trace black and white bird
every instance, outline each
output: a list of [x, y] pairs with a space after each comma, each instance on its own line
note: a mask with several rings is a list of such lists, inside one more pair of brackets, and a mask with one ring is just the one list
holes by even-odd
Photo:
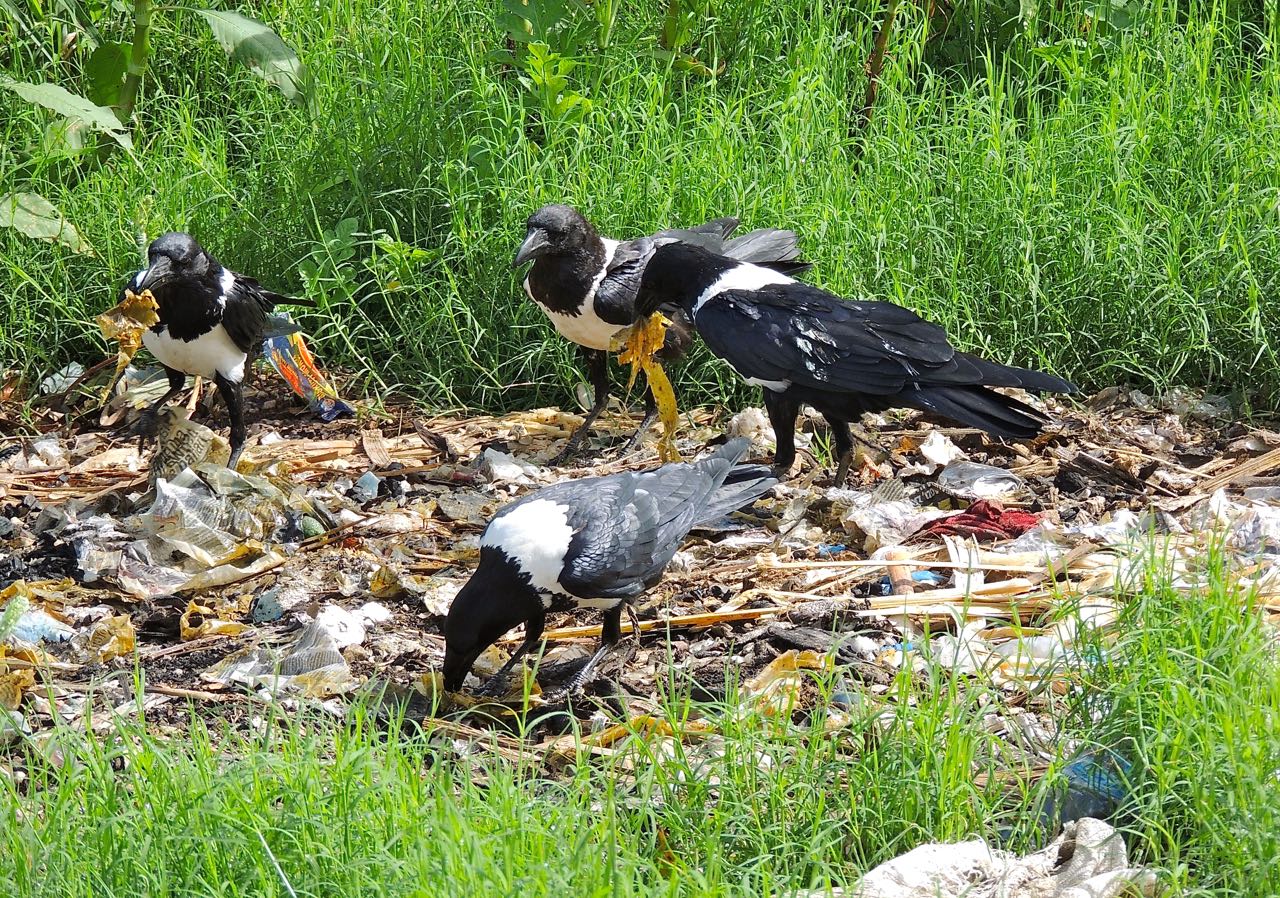
[[852, 458], [853, 439], [848, 425], [862, 415], [898, 407], [918, 408], [1004, 438], [1027, 439], [1036, 436], [1047, 421], [1041, 411], [989, 387], [1016, 387], [1038, 392], [1072, 393], [1075, 389], [1068, 381], [1042, 372], [998, 364], [954, 349], [943, 329], [899, 305], [875, 301], [849, 301], [773, 270], [724, 257], [695, 246], [673, 244], [657, 248], [645, 270], [638, 302], [642, 313], [672, 302], [682, 308], [711, 350], [749, 383], [763, 387], [765, 405], [776, 436], [775, 468], [785, 470], [795, 461], [795, 421], [802, 403], [814, 407], [829, 422], [840, 458], [836, 482], [842, 484]]
[[452, 603], [445, 624], [444, 687], [456, 692], [480, 654], [506, 632], [522, 623], [526, 626], [524, 642], [486, 688], [503, 681], [517, 660], [541, 642], [547, 611], [589, 608], [605, 612], [599, 649], [563, 690], [567, 694], [585, 682], [598, 662], [620, 639], [622, 609], [658, 582], [690, 529], [754, 502], [778, 482], [766, 466], [738, 464], [749, 450], [749, 440], [739, 437], [697, 462], [667, 464], [653, 470], [580, 479], [549, 486], [508, 505], [495, 515], [482, 534], [479, 566]]
[[124, 288], [136, 293], [149, 289], [157, 302], [158, 322], [142, 334], [143, 345], [158, 359], [168, 375], [169, 390], [142, 414], [138, 429], [145, 437], [154, 434], [157, 411], [181, 390], [189, 374], [214, 381], [229, 413], [231, 455], [228, 465], [234, 469], [246, 439], [243, 403], [243, 383], [248, 365], [261, 349], [262, 340], [281, 331], [269, 328], [269, 315], [276, 304], [313, 305], [308, 302], [268, 291], [255, 280], [225, 268], [189, 234], [171, 231], [156, 238], [148, 247], [148, 266], [135, 274]]
[[[581, 213], [567, 205], [546, 205], [528, 218], [526, 235], [514, 258], [513, 268], [533, 261], [523, 285], [528, 295], [544, 311], [559, 333], [580, 347], [594, 391], [594, 402], [582, 426], [572, 435], [556, 460], [566, 459], [574, 453], [605, 406], [609, 395], [608, 353], [613, 336], [638, 320], [635, 301], [644, 268], [658, 247], [674, 241], [700, 245], [730, 257], [763, 265], [778, 271], [799, 274], [811, 265], [799, 259], [798, 236], [791, 230], [760, 229], [729, 239], [739, 222], [737, 218], [724, 217], [690, 229], [671, 229], [623, 242], [601, 236]], [[677, 360], [693, 342], [686, 319], [676, 309], [666, 309], [672, 319], [660, 357], [664, 362]], [[627, 448], [632, 449], [657, 416], [653, 396], [646, 392], [646, 416]]]

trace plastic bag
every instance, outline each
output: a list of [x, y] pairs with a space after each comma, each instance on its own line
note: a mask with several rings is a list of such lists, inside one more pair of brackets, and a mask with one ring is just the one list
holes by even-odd
[[304, 399], [312, 410], [324, 421], [332, 421], [341, 416], [354, 416], [354, 409], [340, 399], [335, 389], [319, 369], [306, 346], [301, 333], [294, 333], [270, 337], [263, 342], [263, 352], [273, 367], [289, 384], [295, 393]]

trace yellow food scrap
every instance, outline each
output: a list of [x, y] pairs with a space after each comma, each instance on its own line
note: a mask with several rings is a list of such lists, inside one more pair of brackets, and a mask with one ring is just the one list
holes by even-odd
[[150, 290], [145, 290], [139, 295], [126, 288], [124, 300], [111, 309], [96, 317], [96, 321], [106, 339], [118, 341], [119, 346], [116, 371], [100, 397], [100, 404], [105, 403], [116, 383], [133, 356], [141, 346], [143, 332], [158, 322], [158, 306]]
[[676, 461], [681, 458], [675, 446], [675, 435], [678, 423], [678, 412], [674, 391], [670, 381], [655, 355], [663, 346], [666, 330], [671, 322], [660, 313], [654, 313], [645, 321], [636, 323], [615, 340], [624, 344], [618, 360], [623, 364], [631, 364], [632, 368], [627, 390], [633, 386], [639, 371], [644, 369], [650, 390], [655, 400], [663, 428], [663, 434], [659, 442], [659, 453], [662, 461]]
[[128, 615], [120, 615], [107, 618], [95, 625], [88, 635], [85, 647], [89, 661], [96, 663], [102, 663], [118, 657], [133, 654], [136, 643], [136, 632]]
[[230, 636], [238, 635], [249, 629], [248, 624], [220, 619], [214, 609], [191, 600], [186, 611], [180, 616], [180, 636], [183, 641], [189, 641], [207, 636], [219, 635]]
[[0, 670], [5, 670], [0, 675], [0, 708], [11, 710], [18, 710], [21, 704], [23, 693], [33, 688], [35, 683], [34, 671], [30, 669], [23, 669], [8, 671], [0, 662]]

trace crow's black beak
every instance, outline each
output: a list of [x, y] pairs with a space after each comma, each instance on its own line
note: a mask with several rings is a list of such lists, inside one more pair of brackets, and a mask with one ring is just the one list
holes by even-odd
[[442, 669], [444, 689], [450, 692], [456, 692], [460, 690], [467, 675], [484, 648], [465, 653], [460, 653], [446, 645], [446, 653]]
[[172, 262], [167, 256], [158, 256], [145, 271], [137, 286], [136, 291], [153, 290], [167, 283], [176, 277]]
[[539, 228], [528, 231], [525, 239], [519, 248], [514, 259], [512, 267], [517, 268], [543, 254], [550, 244], [549, 235], [543, 230]]

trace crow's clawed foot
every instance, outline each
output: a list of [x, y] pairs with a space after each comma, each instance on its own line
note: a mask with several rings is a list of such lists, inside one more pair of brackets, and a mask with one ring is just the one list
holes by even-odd
[[147, 442], [154, 442], [157, 437], [159, 422], [158, 409], [151, 407], [142, 409], [130, 430], [130, 434], [138, 437], [138, 448], [139, 454], [143, 451]]
[[554, 705], [564, 703], [578, 694], [588, 682], [592, 671], [584, 671], [587, 675], [583, 676], [581, 672], [563, 686], [549, 693], [543, 695], [544, 704]]
[[583, 427], [570, 436], [564, 447], [549, 462], [549, 466], [560, 466], [575, 457], [581, 449], [586, 433], [587, 428]]
[[509, 678], [509, 673], [500, 671], [487, 679], [481, 687], [473, 693], [478, 697], [493, 699], [498, 699], [502, 697], [502, 690], [505, 686]]

